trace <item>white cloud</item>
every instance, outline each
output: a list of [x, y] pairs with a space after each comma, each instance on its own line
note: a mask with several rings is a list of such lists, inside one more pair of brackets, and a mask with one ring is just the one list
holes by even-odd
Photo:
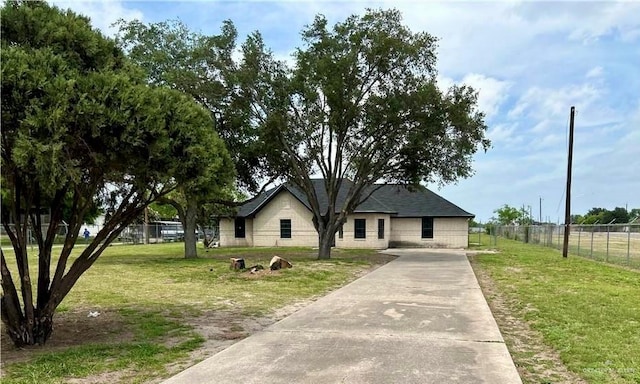
[[550, 88], [543, 88], [536, 86], [530, 87], [520, 98], [515, 107], [508, 112], [509, 118], [516, 118], [527, 115], [537, 119], [544, 119], [550, 117], [559, 117], [563, 115], [568, 115], [570, 106], [575, 106], [586, 110], [595, 104], [602, 96], [602, 91], [590, 83], [585, 83], [576, 85], [572, 84], [554, 89]]
[[491, 126], [487, 132], [487, 137], [491, 140], [493, 147], [502, 143], [512, 144], [521, 142], [521, 137], [515, 135], [517, 124], [496, 124], [498, 125]]
[[91, 19], [92, 26], [101, 30], [104, 35], [111, 37], [115, 36], [117, 29], [111, 25], [120, 19], [129, 21], [137, 19], [143, 21], [144, 17], [143, 12], [134, 8], [129, 8], [124, 5], [122, 1], [112, 0], [106, 1], [52, 1], [51, 3], [63, 9], [71, 8], [75, 12], [87, 16]]
[[623, 2], [597, 3], [598, 8], [598, 12], [588, 12], [582, 20], [572, 31], [570, 35], [570, 39], [574, 39], [581, 40], [586, 43], [592, 42], [608, 35], [617, 35], [622, 41], [629, 42], [635, 41], [640, 35], [640, 3], [627, 1]]
[[466, 75], [462, 80], [463, 83], [472, 86], [475, 90], [479, 92], [478, 105], [480, 110], [484, 112], [488, 121], [497, 114], [502, 103], [506, 100], [511, 83], [507, 81], [503, 81], [480, 74], [471, 73]]
[[551, 128], [552, 128], [552, 123], [549, 119], [545, 119], [540, 121], [531, 129], [531, 132], [535, 134], [539, 133], [543, 133], [547, 131]]
[[604, 72], [602, 66], [596, 66], [589, 70], [586, 75], [587, 78], [597, 78], [603, 76]]
[[500, 107], [507, 98], [509, 89], [512, 86], [510, 82], [496, 79], [482, 74], [474, 73], [468, 73], [462, 79], [456, 80], [449, 77], [438, 75], [437, 78], [438, 85], [441, 91], [445, 91], [455, 84], [463, 84], [471, 86], [478, 94], [478, 108], [485, 113], [486, 119], [489, 120], [498, 113]]
[[540, 138], [540, 136], [532, 141], [532, 144], [535, 149], [538, 150], [550, 147], [556, 147], [559, 143], [566, 142], [568, 136], [555, 133], [550, 133]]

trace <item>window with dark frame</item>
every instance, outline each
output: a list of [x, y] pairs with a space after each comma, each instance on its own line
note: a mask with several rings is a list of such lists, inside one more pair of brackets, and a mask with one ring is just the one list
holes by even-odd
[[344, 234], [343, 229], [343, 225], [340, 225], [338, 232], [338, 237], [339, 239], [343, 239]]
[[245, 218], [241, 217], [236, 217], [235, 220], [235, 238], [245, 238]]
[[365, 239], [366, 237], [366, 219], [354, 219], [354, 238], [357, 239]]
[[378, 219], [378, 239], [384, 239], [385, 225], [385, 220], [383, 219]]
[[292, 234], [292, 229], [291, 220], [289, 219], [281, 219], [280, 222], [280, 238], [291, 238]]
[[422, 233], [421, 237], [424, 239], [432, 239], [433, 237], [433, 228], [434, 230], [433, 221], [433, 217], [423, 217], [422, 220]]

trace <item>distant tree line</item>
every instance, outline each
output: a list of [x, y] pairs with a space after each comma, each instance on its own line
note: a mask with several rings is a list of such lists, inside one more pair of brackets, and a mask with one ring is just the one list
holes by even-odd
[[[636, 222], [640, 222], [640, 208], [636, 208], [629, 210], [623, 207], [617, 207], [612, 210], [602, 208], [594, 207], [584, 215], [577, 214], [571, 215], [571, 224], [606, 224], [613, 223], [622, 224]], [[523, 207], [519, 208], [513, 207], [506, 204], [494, 210], [494, 215], [485, 226], [506, 225], [528, 225], [547, 224], [535, 221], [530, 212]], [[474, 226], [481, 226], [474, 221], [469, 225]]]
[[610, 210], [603, 208], [594, 207], [588, 211], [585, 215], [571, 215], [571, 222], [575, 224], [602, 224], [617, 223], [619, 224], [635, 222], [640, 222], [640, 208], [636, 208], [629, 210], [623, 207], [617, 207], [612, 210]]
[[[595, 207], [588, 211], [585, 215], [576, 214], [571, 216], [571, 224], [615, 224], [640, 223], [640, 208], [636, 208], [629, 210], [623, 207], [617, 207], [612, 210]], [[534, 220], [529, 210], [524, 207], [518, 208], [506, 204], [494, 210], [494, 215], [486, 224], [480, 224], [473, 220], [470, 223], [470, 227], [482, 227], [488, 233], [492, 233], [492, 229], [497, 226], [514, 225], [539, 225], [552, 224], [554, 223], [539, 222]]]

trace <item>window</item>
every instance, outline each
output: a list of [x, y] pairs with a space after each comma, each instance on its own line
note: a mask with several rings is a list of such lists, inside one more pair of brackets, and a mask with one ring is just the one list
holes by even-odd
[[431, 239], [433, 238], [433, 218], [431, 217], [423, 217], [422, 220], [422, 236], [420, 236], [424, 239], [428, 238]]
[[339, 239], [343, 239], [344, 232], [343, 231], [343, 225], [340, 225], [338, 232], [338, 235]]
[[245, 218], [241, 217], [237, 217], [235, 220], [235, 238], [245, 238]]
[[280, 222], [280, 238], [291, 238], [292, 233], [292, 229], [291, 220], [289, 219], [281, 219]]
[[359, 239], [365, 239], [366, 237], [366, 219], [355, 219], [354, 222], [354, 238]]
[[378, 219], [378, 239], [384, 239], [385, 225], [385, 220], [383, 219]]

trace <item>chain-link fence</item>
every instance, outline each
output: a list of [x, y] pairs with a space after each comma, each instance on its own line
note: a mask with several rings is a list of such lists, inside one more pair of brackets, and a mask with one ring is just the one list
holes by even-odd
[[[117, 244], [154, 244], [181, 241], [184, 241], [184, 232], [181, 222], [154, 222], [146, 225], [142, 224], [135, 224], [127, 226], [113, 243]], [[89, 225], [81, 227], [77, 242], [79, 244], [85, 243], [91, 240], [102, 228], [96, 225]], [[219, 239], [219, 232], [218, 227], [210, 227], [203, 230], [199, 228], [196, 233], [198, 240], [202, 240], [206, 239], [216, 241]], [[67, 225], [62, 223], [56, 234], [54, 244], [63, 244], [68, 231]], [[7, 247], [11, 246], [10, 240], [4, 229], [0, 228], [0, 242], [3, 247]], [[27, 227], [28, 244], [32, 246], [36, 246], [36, 240], [31, 228]], [[46, 232], [47, 225], [43, 225], [43, 232]]]
[[[180, 222], [170, 222], [154, 222], [146, 225], [142, 224], [131, 225], [125, 228], [115, 242], [125, 244], [153, 244], [184, 241], [184, 230]], [[219, 239], [219, 232], [218, 227], [208, 227], [203, 230], [200, 226], [196, 231], [196, 236], [198, 240], [202, 240], [206, 239], [216, 241]]]
[[[606, 262], [627, 265], [640, 269], [640, 223], [638, 224], [581, 225], [571, 225], [569, 237], [569, 253]], [[489, 228], [492, 244], [497, 244], [498, 236], [527, 243], [537, 244], [558, 249], [562, 249], [564, 238], [564, 225], [519, 225], [517, 226], [497, 226]]]
[[[59, 225], [54, 242], [54, 244], [62, 244], [66, 235], [68, 231], [68, 225], [64, 222]], [[7, 247], [11, 246], [11, 242], [5, 230], [4, 226], [0, 226], [0, 245], [3, 247]], [[26, 230], [27, 232], [27, 241], [28, 245], [32, 246], [36, 246], [36, 234], [31, 227], [27, 226]], [[48, 224], [42, 226], [42, 236], [46, 238], [46, 233], [48, 229]], [[15, 224], [9, 224], [9, 228], [13, 231], [15, 230]]]

